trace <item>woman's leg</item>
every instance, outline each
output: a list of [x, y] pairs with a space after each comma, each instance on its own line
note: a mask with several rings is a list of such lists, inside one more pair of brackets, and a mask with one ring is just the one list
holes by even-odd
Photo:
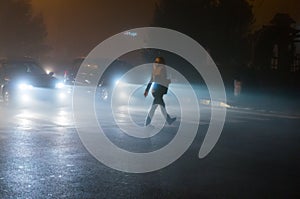
[[160, 108], [162, 113], [164, 117], [168, 123], [168, 124], [172, 124], [176, 119], [176, 117], [172, 118], [170, 116], [167, 112], [165, 106], [160, 105]]
[[165, 104], [163, 99], [163, 95], [161, 94], [157, 95], [154, 95], [154, 99], [153, 104], [157, 104], [162, 106], [165, 107]]
[[158, 106], [158, 104], [155, 104], [153, 103], [150, 109], [147, 117], [146, 120], [145, 124], [146, 126], [150, 124], [153, 117], [155, 111]]
[[161, 103], [159, 103], [161, 111], [165, 119], [168, 123], [168, 124], [172, 124], [176, 119], [176, 117], [172, 118], [170, 116], [167, 112], [165, 105], [165, 103], [163, 99], [163, 94], [157, 97], [160, 97], [156, 100]]
[[176, 117], [172, 118], [171, 118], [167, 112], [165, 107], [165, 103], [163, 99], [163, 94], [159, 93], [160, 94], [154, 93], [153, 96], [154, 98], [153, 103], [146, 119], [145, 126], [146, 124], [146, 126], [150, 124], [153, 117], [155, 111], [159, 104], [162, 113], [164, 117], [168, 123], [168, 124], [172, 124], [176, 119]]

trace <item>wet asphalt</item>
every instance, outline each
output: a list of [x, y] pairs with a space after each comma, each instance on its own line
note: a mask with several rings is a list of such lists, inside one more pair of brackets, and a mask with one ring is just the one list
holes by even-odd
[[[300, 114], [281, 111], [241, 109], [237, 107], [227, 109], [227, 115], [225, 125], [220, 138], [210, 154], [203, 159], [197, 157], [210, 120], [210, 107], [206, 105], [201, 105], [201, 120], [196, 138], [186, 152], [176, 161], [170, 165], [160, 170], [147, 173], [137, 174], [118, 171], [106, 166], [89, 153], [81, 141], [75, 126], [71, 104], [63, 105], [54, 105], [50, 102], [41, 102], [33, 106], [12, 107], [1, 104], [0, 109], [0, 198], [146, 198], [300, 198], [300, 130]], [[106, 102], [95, 109], [100, 118], [105, 116], [102, 124], [109, 139], [126, 150], [145, 152], [159, 149], [173, 139], [179, 126], [180, 116], [175, 123], [166, 127], [164, 132], [147, 139], [135, 139], [133, 145], [129, 140], [112, 121], [109, 117], [109, 109]], [[138, 111], [132, 116], [141, 126], [144, 122], [145, 112]], [[170, 104], [169, 109], [172, 114], [176, 115], [176, 109]], [[118, 116], [122, 116], [122, 107]]]

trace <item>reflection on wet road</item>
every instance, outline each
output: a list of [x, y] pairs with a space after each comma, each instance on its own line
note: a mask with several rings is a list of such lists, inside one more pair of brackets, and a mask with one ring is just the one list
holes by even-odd
[[72, 107], [66, 106], [57, 107], [50, 104], [45, 103], [32, 107], [17, 107], [17, 108], [9, 106], [0, 106], [1, 113], [0, 114], [2, 119], [0, 123], [0, 127], [13, 128], [17, 130], [33, 129], [37, 129], [44, 128], [50, 126], [58, 126], [65, 127], [72, 126], [73, 124], [71, 108]]
[[[201, 161], [196, 157], [210, 120], [210, 106], [200, 104], [200, 115], [199, 132], [195, 141], [185, 155], [169, 167], [156, 172], [137, 175], [119, 172], [105, 166], [88, 153], [82, 144], [76, 131], [73, 116], [71, 105], [56, 106], [50, 103], [41, 103], [30, 107], [11, 107], [0, 105], [0, 198], [142, 198], [175, 198], [204, 197], [215, 198], [227, 196], [249, 196], [246, 192], [240, 191], [247, 187], [254, 191], [249, 194], [254, 197], [262, 195], [273, 196], [277, 194], [266, 194], [275, 190], [279, 193], [289, 192], [291, 197], [297, 195], [295, 183], [299, 181], [299, 144], [300, 138], [298, 133], [300, 116], [283, 113], [254, 111], [235, 108], [228, 109], [225, 127], [220, 140], [211, 154]], [[96, 106], [96, 112], [109, 138], [122, 147], [143, 152], [158, 149], [174, 137], [176, 128], [180, 123], [180, 110], [176, 101], [171, 98], [166, 98], [166, 103], [170, 114], [178, 116], [178, 120], [169, 128], [165, 134], [159, 134], [130, 146], [126, 145], [127, 138], [114, 123], [113, 118], [122, 122], [129, 122], [125, 117], [129, 112], [131, 119], [135, 124], [142, 125], [152, 99], [137, 98], [128, 107], [123, 104], [115, 108], [115, 114], [113, 115], [107, 103], [102, 103]], [[156, 121], [162, 120], [161, 111], [157, 111]]]

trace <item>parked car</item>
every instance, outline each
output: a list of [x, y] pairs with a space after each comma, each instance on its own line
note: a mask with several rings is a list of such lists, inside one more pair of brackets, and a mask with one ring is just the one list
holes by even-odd
[[0, 60], [0, 90], [2, 99], [5, 103], [16, 102], [27, 102], [31, 100], [39, 99], [46, 100], [51, 100], [64, 97], [64, 91], [60, 90], [64, 87], [64, 84], [54, 77], [52, 73], [47, 74], [45, 71], [38, 63], [31, 59], [23, 59], [19, 60]]
[[82, 57], [74, 59], [70, 67], [67, 68], [64, 73], [64, 83], [68, 85], [74, 85], [76, 76], [79, 69], [81, 65], [84, 60], [84, 57]]
[[[89, 83], [90, 85], [89, 79], [93, 76], [97, 75], [100, 67], [103, 62], [99, 60], [87, 60], [83, 57], [74, 59], [70, 67], [66, 71], [65, 69], [64, 80], [65, 84], [68, 85], [86, 86], [88, 89]], [[111, 96], [113, 88], [118, 81], [118, 80], [125, 72], [129, 70], [132, 66], [125, 62], [119, 60], [115, 60], [107, 68], [102, 75], [97, 83], [96, 94], [96, 98], [100, 100], [105, 101], [109, 100]], [[78, 72], [81, 67], [85, 67], [85, 73], [78, 76]]]

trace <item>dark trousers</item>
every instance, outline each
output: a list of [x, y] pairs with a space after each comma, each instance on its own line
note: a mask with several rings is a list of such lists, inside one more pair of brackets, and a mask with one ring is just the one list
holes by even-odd
[[156, 92], [152, 93], [152, 94], [154, 98], [153, 103], [153, 105], [157, 104], [163, 106], [165, 109], [165, 103], [163, 99], [163, 96], [164, 94], [160, 92]]

